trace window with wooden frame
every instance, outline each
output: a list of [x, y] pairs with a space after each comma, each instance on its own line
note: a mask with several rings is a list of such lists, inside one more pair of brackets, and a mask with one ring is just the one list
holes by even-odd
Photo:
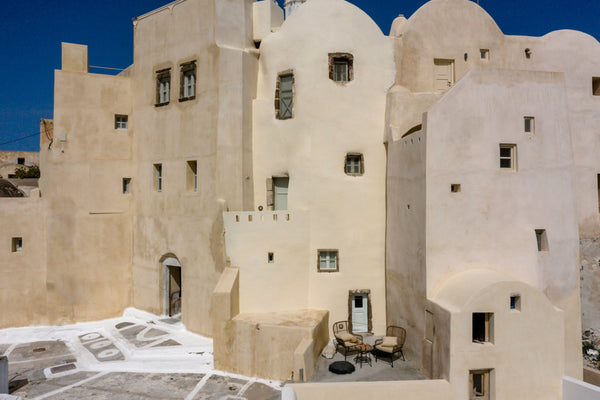
[[127, 129], [128, 127], [128, 116], [126, 115], [121, 115], [115, 114], [115, 129]]
[[472, 314], [472, 341], [478, 343], [482, 343], [489, 342], [493, 343], [493, 323], [494, 319], [493, 317], [494, 313], [484, 312], [477, 312]]
[[335, 82], [341, 83], [345, 83], [353, 80], [353, 55], [349, 53], [329, 53], [329, 78]]
[[516, 144], [499, 144], [499, 154], [500, 168], [505, 170], [516, 171], [517, 167], [516, 152]]
[[156, 106], [160, 106], [167, 105], [170, 100], [170, 85], [171, 75], [170, 68], [156, 71]]
[[490, 377], [491, 373], [491, 369], [485, 369], [483, 370], [473, 370], [469, 371], [469, 377], [470, 392], [469, 400], [491, 400], [491, 379]]
[[364, 161], [363, 154], [359, 153], [347, 153], [346, 157], [344, 170], [347, 175], [355, 176], [359, 176], [364, 174]]
[[275, 98], [275, 103], [276, 119], [288, 119], [293, 118], [294, 76], [293, 71], [289, 70], [279, 74], [277, 78]]
[[182, 64], [181, 63], [180, 74], [180, 96], [179, 101], [185, 101], [194, 99], [196, 91], [195, 89], [196, 83], [196, 61], [192, 61]]
[[318, 252], [318, 272], [339, 272], [338, 250], [326, 249], [319, 249]]

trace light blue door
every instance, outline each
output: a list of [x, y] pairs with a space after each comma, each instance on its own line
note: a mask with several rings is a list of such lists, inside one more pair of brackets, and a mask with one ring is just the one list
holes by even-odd
[[353, 332], [368, 332], [368, 307], [367, 294], [354, 294], [352, 300], [352, 322]]

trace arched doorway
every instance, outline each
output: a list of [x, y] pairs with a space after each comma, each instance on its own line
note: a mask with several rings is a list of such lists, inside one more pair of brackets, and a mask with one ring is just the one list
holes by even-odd
[[163, 277], [163, 314], [170, 316], [175, 316], [181, 313], [182, 285], [181, 265], [178, 259], [173, 255], [163, 257], [162, 261]]

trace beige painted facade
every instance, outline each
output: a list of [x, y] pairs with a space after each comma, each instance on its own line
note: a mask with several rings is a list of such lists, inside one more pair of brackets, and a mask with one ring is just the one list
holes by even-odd
[[[427, 381], [295, 386], [299, 398], [353, 398], [401, 392], [408, 398], [458, 399], [470, 397], [470, 372], [488, 373], [492, 399], [561, 399], [562, 376], [581, 378], [581, 326], [597, 328], [600, 247], [595, 243], [600, 231], [600, 166], [595, 129], [600, 121], [600, 43], [580, 32], [558, 31], [539, 38], [504, 35], [489, 15], [472, 0], [431, 0], [409, 18], [397, 17], [387, 37], [365, 13], [344, 0], [310, 0], [296, 3], [288, 19], [272, 1], [179, 0], [134, 19], [134, 64], [116, 77], [88, 73], [87, 46], [62, 43], [62, 68], [55, 73], [54, 120], [41, 121], [40, 186], [29, 198], [0, 200], [3, 225], [0, 250], [0, 269], [7, 274], [0, 299], [6, 305], [28, 292], [27, 299], [0, 316], [0, 326], [73, 322], [117, 316], [129, 305], [160, 314], [179, 314], [188, 329], [214, 337], [216, 367], [233, 372], [277, 379], [310, 378], [335, 321], [352, 319], [355, 330], [382, 336], [387, 325], [401, 325], [409, 331], [404, 353], [431, 379]], [[14, 238], [22, 238], [20, 249], [15, 251]], [[485, 338], [472, 330], [482, 325]], [[583, 282], [580, 296], [580, 257]]]
[[16, 169], [21, 168], [26, 168], [35, 165], [39, 166], [39, 152], [13, 151], [0, 151], [0, 177], [5, 178], [13, 178]]

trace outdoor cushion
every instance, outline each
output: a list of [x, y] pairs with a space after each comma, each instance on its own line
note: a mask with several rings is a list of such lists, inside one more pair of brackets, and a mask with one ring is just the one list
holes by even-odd
[[357, 338], [349, 333], [347, 332], [340, 332], [335, 336], [344, 342], [350, 342], [355, 343], [359, 342], [358, 338]]
[[350, 341], [344, 341], [344, 346], [349, 347], [356, 346], [357, 344], [356, 342]]
[[374, 347], [379, 350], [388, 353], [393, 353], [394, 347], [395, 346], [388, 346], [378, 345]]
[[382, 346], [390, 347], [397, 346], [398, 342], [398, 338], [396, 337], [384, 336], [383, 339]]
[[329, 371], [330, 371], [336, 374], [346, 374], [351, 373], [355, 371], [355, 367], [350, 362], [342, 361], [337, 361], [332, 363], [329, 367]]

